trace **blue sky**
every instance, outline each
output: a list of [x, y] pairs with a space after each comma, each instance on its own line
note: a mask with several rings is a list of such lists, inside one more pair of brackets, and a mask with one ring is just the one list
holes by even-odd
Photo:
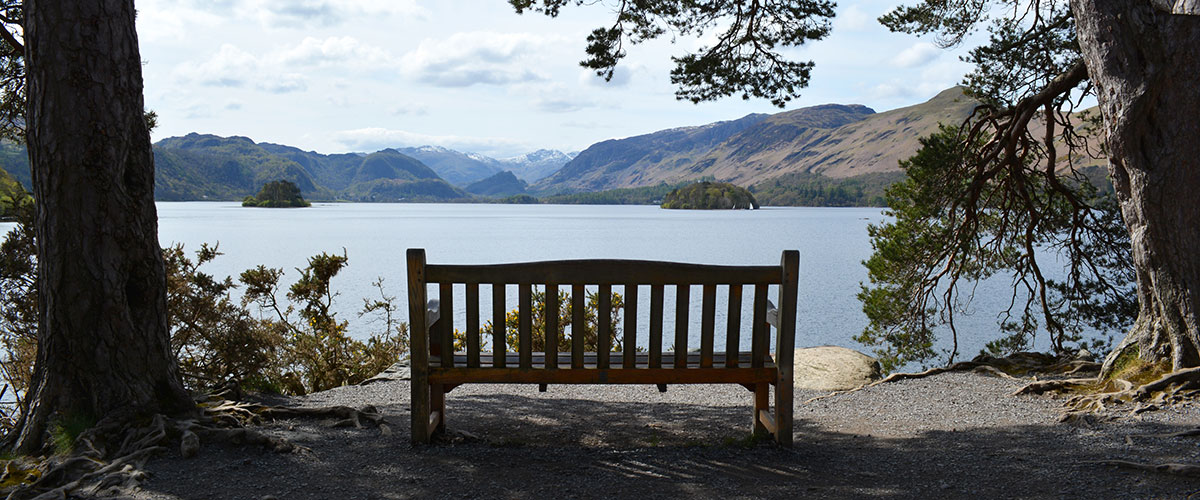
[[[659, 40], [630, 48], [613, 81], [606, 83], [579, 66], [588, 32], [611, 21], [612, 11], [603, 5], [567, 8], [557, 20], [534, 14], [516, 15], [505, 0], [139, 0], [138, 30], [144, 67], [146, 104], [161, 116], [154, 140], [193, 132], [243, 136], [328, 153], [431, 144], [498, 157], [515, 156], [541, 147], [574, 152], [602, 140], [780, 110], [767, 102], [734, 98], [696, 105], [675, 100], [669, 79], [670, 55], [680, 55], [704, 45], [704, 39]], [[787, 109], [826, 103], [863, 104], [881, 111], [918, 103], [959, 82], [970, 67], [957, 58], [965, 52], [936, 49], [929, 39], [889, 33], [874, 20], [899, 3], [894, 1], [840, 1], [831, 37], [790, 52], [797, 59], [817, 62], [810, 86]]]

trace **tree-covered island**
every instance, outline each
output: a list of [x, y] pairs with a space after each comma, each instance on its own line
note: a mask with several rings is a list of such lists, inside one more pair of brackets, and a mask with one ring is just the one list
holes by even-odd
[[242, 203], [243, 207], [289, 208], [300, 207], [310, 207], [311, 203], [303, 199], [300, 189], [292, 182], [285, 180], [280, 180], [266, 183], [256, 196], [247, 196]]
[[670, 192], [663, 200], [661, 207], [667, 209], [758, 209], [759, 205], [752, 194], [747, 189], [728, 183], [702, 181], [690, 185], [678, 188]]

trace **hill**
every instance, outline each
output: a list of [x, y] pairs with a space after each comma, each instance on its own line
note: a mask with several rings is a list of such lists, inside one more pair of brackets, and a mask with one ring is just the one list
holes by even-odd
[[470, 197], [465, 192], [446, 183], [432, 169], [415, 159], [391, 148], [370, 154], [342, 154], [326, 155], [275, 144], [259, 144], [246, 137], [223, 137], [193, 133], [186, 136], [163, 139], [155, 144], [156, 176], [156, 199], [167, 201], [180, 200], [239, 200], [258, 191], [267, 181], [286, 180], [293, 183], [312, 200], [386, 201], [409, 200], [447, 200]]
[[770, 115], [752, 114], [739, 119], [700, 126], [675, 128], [629, 138], [604, 141], [590, 146], [555, 173], [534, 184], [533, 189], [537, 191], [555, 193], [599, 191], [627, 187], [639, 187], [680, 180], [681, 170], [687, 178], [700, 177], [690, 170], [694, 159], [708, 152], [732, 136], [765, 120]]
[[490, 177], [471, 184], [465, 188], [467, 192], [481, 196], [496, 197], [506, 197], [525, 193], [528, 185], [525, 181], [518, 179], [514, 173], [510, 171], [503, 171]]
[[833, 178], [841, 178], [898, 171], [898, 161], [912, 155], [919, 147], [918, 138], [933, 132], [939, 122], [954, 123], [966, 117], [975, 104], [957, 87], [944, 91], [925, 103], [880, 113], [861, 105], [826, 104], [769, 115], [750, 115], [739, 120], [661, 131], [645, 135], [597, 143], [586, 149], [558, 172], [534, 185], [533, 190], [548, 193], [604, 190], [683, 182], [708, 177], [745, 186], [753, 186], [788, 174], [807, 173]]
[[24, 188], [18, 181], [2, 168], [0, 168], [0, 220], [4, 220], [10, 216], [10, 211], [13, 207], [15, 201], [26, 196], [26, 192]]

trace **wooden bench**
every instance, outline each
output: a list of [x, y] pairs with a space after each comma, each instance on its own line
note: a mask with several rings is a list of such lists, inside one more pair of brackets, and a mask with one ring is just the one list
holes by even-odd
[[[793, 423], [793, 359], [799, 259], [797, 250], [784, 251], [779, 266], [725, 266], [626, 260], [571, 260], [488, 265], [427, 265], [424, 249], [407, 250], [411, 344], [412, 442], [425, 443], [446, 429], [445, 394], [463, 383], [514, 383], [545, 384], [654, 384], [664, 391], [666, 384], [737, 383], [753, 392], [752, 430], [754, 434], [771, 433], [780, 445], [791, 447]], [[586, 287], [597, 290], [600, 311], [609, 311], [613, 286], [621, 287], [624, 298], [622, 352], [610, 352], [610, 315], [597, 313], [597, 352], [585, 352], [583, 335], [573, 335], [571, 352], [558, 352], [558, 315], [546, 314], [546, 352], [532, 352], [531, 296], [534, 284], [544, 286], [548, 292], [570, 287], [574, 325], [584, 324]], [[519, 306], [518, 351], [506, 351], [506, 287], [516, 284]], [[698, 352], [688, 352], [689, 302], [693, 285], [699, 287], [702, 297], [701, 340]], [[454, 285], [465, 291], [465, 352], [452, 353], [440, 346], [454, 346]], [[491, 288], [494, 332], [492, 349], [480, 343], [480, 285]], [[725, 328], [726, 350], [714, 351], [717, 286], [728, 289], [728, 313]], [[663, 352], [664, 289], [675, 287], [674, 352]], [[636, 350], [639, 328], [637, 311], [640, 288], [650, 289], [647, 349], [643, 353]], [[752, 294], [751, 343], [748, 351], [739, 351], [743, 289]], [[778, 285], [779, 311], [769, 310], [768, 285]], [[559, 309], [558, 293], [544, 293], [546, 312]], [[775, 326], [775, 356], [770, 351], [770, 326]], [[429, 300], [429, 284], [437, 284], [437, 300]], [[775, 385], [775, 411], [770, 410], [770, 385]]]

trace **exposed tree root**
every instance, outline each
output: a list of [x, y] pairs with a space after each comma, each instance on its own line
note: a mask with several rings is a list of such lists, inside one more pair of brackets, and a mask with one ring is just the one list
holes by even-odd
[[[1026, 375], [1035, 377], [1040, 374], [1060, 375], [1075, 375], [1100, 372], [1101, 364], [1085, 359], [1066, 359], [1043, 353], [1021, 352], [1002, 358], [981, 355], [970, 361], [958, 362], [947, 366], [934, 368], [916, 373], [894, 373], [885, 378], [853, 389], [838, 391], [808, 399], [801, 404], [806, 404], [830, 397], [853, 392], [878, 385], [897, 381], [923, 378], [949, 372], [959, 372], [970, 371], [978, 374], [998, 377], [1013, 380], [1019, 380]], [[1079, 379], [1036, 381], [1019, 390], [1016, 394], [1040, 394], [1051, 391], [1060, 391], [1076, 388], [1071, 384], [1095, 383], [1095, 379]]]
[[267, 420], [290, 418], [325, 418], [335, 420], [330, 426], [363, 428], [366, 424], [375, 424], [385, 434], [391, 434], [387, 423], [374, 407], [358, 409], [342, 406], [311, 408], [274, 407], [221, 400], [204, 404], [204, 419], [174, 419], [156, 414], [147, 425], [132, 415], [117, 415], [103, 420], [77, 437], [72, 455], [48, 457], [38, 462], [31, 462], [20, 459], [9, 461], [0, 480], [0, 491], [12, 500], [68, 498], [75, 496], [91, 496], [101, 494], [112, 488], [133, 488], [147, 476], [141, 469], [151, 456], [167, 451], [172, 443], [178, 443], [181, 455], [188, 459], [199, 452], [201, 441], [257, 446], [279, 453], [309, 452], [306, 448], [246, 427]]
[[979, 374], [1017, 380], [1016, 378], [1001, 370], [989, 365], [979, 362], [972, 361], [955, 363], [949, 366], [930, 369], [919, 373], [894, 373], [880, 380], [848, 390], [838, 391], [818, 396], [806, 400], [801, 404], [808, 404], [823, 399], [839, 395], [851, 393], [882, 384], [903, 380], [923, 378], [943, 373], [969, 371]]
[[1166, 473], [1176, 475], [1191, 477], [1200, 477], [1200, 465], [1172, 463], [1158, 464], [1149, 464], [1120, 460], [1101, 460], [1099, 461], [1090, 461], [1085, 463], [1104, 465], [1108, 465], [1145, 471]]
[[1106, 411], [1118, 406], [1130, 404], [1135, 405], [1131, 411], [1136, 414], [1159, 409], [1164, 405], [1168, 405], [1195, 398], [1200, 392], [1200, 368], [1189, 368], [1168, 373], [1153, 381], [1140, 385], [1136, 385], [1128, 380], [1117, 378], [1105, 381], [1098, 378], [1051, 380], [1033, 382], [1015, 392], [1014, 395], [1055, 393], [1060, 394], [1075, 394], [1068, 398], [1064, 405], [1067, 410], [1066, 420], [1073, 413]]

